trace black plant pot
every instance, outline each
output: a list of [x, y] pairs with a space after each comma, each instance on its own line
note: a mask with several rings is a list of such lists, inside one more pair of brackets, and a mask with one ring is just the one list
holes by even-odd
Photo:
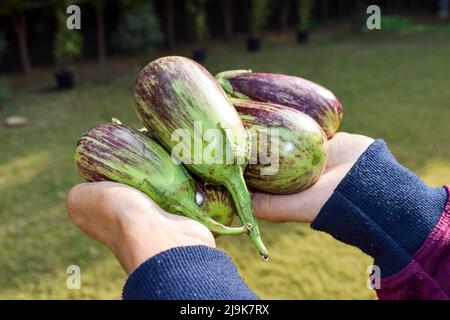
[[61, 90], [65, 90], [73, 88], [75, 83], [74, 73], [71, 71], [65, 70], [61, 70], [57, 72], [56, 71], [55, 76], [57, 84], [57, 88]]
[[247, 50], [251, 52], [257, 52], [261, 50], [261, 42], [262, 42], [261, 38], [257, 37], [249, 37], [247, 40]]
[[305, 30], [302, 30], [297, 32], [297, 42], [300, 44], [304, 44], [308, 43], [309, 37], [309, 31]]
[[197, 50], [193, 50], [192, 55], [193, 60], [194, 60], [199, 63], [202, 63], [206, 58], [206, 50], [204, 49], [195, 49]]

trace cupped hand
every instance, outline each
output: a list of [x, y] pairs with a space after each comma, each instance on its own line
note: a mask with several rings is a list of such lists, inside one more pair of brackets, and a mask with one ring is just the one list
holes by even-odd
[[77, 185], [71, 189], [68, 195], [66, 205], [68, 213], [73, 222], [86, 234], [107, 246], [114, 254], [128, 274], [149, 258], [163, 251], [180, 246], [203, 245], [215, 247], [215, 241], [210, 231], [201, 224], [191, 219], [167, 213], [160, 208], [149, 198], [141, 192], [128, 186], [112, 182], [96, 182], [94, 183], [84, 183]]
[[287, 195], [276, 195], [256, 192], [253, 196], [253, 205], [255, 213], [258, 218], [273, 222], [312, 222], [341, 181], [356, 162], [360, 156], [369, 146], [374, 140], [368, 137], [360, 135], [344, 133], [337, 133], [329, 142], [327, 163], [325, 171], [319, 180], [311, 187], [301, 192]]
[[[68, 213], [73, 222], [86, 234], [107, 246], [114, 254], [128, 274], [149, 258], [163, 251], [180, 246], [201, 245], [215, 247], [214, 237], [206, 227], [192, 219], [167, 213], [158, 206], [142, 192], [128, 186], [112, 182], [81, 183], [72, 188], [68, 195], [66, 204]], [[374, 140], [365, 136], [343, 133], [337, 133], [329, 142], [327, 166], [324, 173], [317, 183], [306, 190], [295, 194], [285, 195], [275, 195], [256, 192], [253, 196], [253, 206], [257, 217], [266, 220], [274, 222], [294, 221], [299, 222], [312, 222], [340, 182], [355, 163], [359, 157]]]

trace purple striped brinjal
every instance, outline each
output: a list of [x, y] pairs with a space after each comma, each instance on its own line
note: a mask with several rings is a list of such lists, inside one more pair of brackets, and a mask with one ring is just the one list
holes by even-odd
[[[228, 192], [223, 186], [210, 185], [206, 185], [202, 182], [196, 180], [196, 186], [197, 190], [196, 195], [196, 203], [206, 212], [209, 217], [226, 226], [231, 226], [232, 223], [236, 214], [236, 210], [233, 201]], [[137, 131], [146, 135], [151, 139], [153, 139], [147, 128], [143, 127]], [[122, 122], [116, 118], [112, 118], [112, 123], [122, 125]], [[213, 233], [216, 238], [221, 234]]]
[[234, 70], [221, 72], [215, 76], [229, 96], [237, 98], [241, 98], [264, 102], [279, 104], [293, 108], [305, 113], [311, 117], [321, 126], [328, 138], [331, 138], [337, 130], [342, 120], [343, 114], [343, 109], [341, 104], [333, 93], [327, 89], [313, 82], [299, 77], [279, 74], [252, 72], [251, 70]]
[[[105, 124], [94, 127], [81, 136], [78, 142], [75, 154], [75, 162], [82, 177], [89, 181], [113, 181], [129, 185], [143, 192], [163, 209], [170, 213], [187, 216], [201, 223], [217, 234], [233, 235], [247, 233], [249, 229], [248, 224], [241, 227], [228, 227], [212, 219], [202, 207], [206, 205], [208, 198], [211, 194], [198, 188], [195, 181], [183, 166], [174, 162], [167, 151], [155, 141], [136, 130], [119, 124]], [[224, 202], [224, 206], [229, 205]]]
[[[209, 217], [222, 224], [226, 226], [231, 226], [233, 222], [234, 218], [236, 214], [236, 210], [233, 201], [228, 192], [227, 189], [222, 186], [218, 185], [205, 185], [201, 182], [197, 181], [197, 192], [196, 197], [197, 203], [201, 203], [201, 208], [207, 213]], [[214, 236], [217, 237], [221, 234], [213, 233]]]
[[268, 259], [268, 253], [262, 241], [251, 204], [251, 199], [243, 175], [244, 169], [247, 164], [248, 150], [248, 138], [246, 132], [237, 112], [218, 83], [210, 73], [200, 65], [192, 60], [182, 57], [171, 56], [158, 59], [147, 64], [141, 71], [137, 78], [134, 97], [138, 116], [150, 132], [171, 154], [174, 158], [207, 183], [225, 186], [233, 198], [238, 215], [244, 224], [251, 224], [250, 238], [264, 259]]
[[283, 194], [296, 192], [306, 189], [318, 180], [326, 165], [328, 141], [322, 129], [312, 118], [301, 112], [291, 108], [280, 105], [266, 103], [243, 99], [234, 99], [230, 99], [238, 112], [244, 125], [252, 138], [250, 164], [246, 167], [244, 176], [248, 185], [260, 190], [272, 193]]

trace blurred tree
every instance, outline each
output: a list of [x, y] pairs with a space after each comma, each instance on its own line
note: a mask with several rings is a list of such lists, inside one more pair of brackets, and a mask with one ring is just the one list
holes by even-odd
[[281, 31], [285, 31], [287, 29], [289, 20], [291, 4], [291, 0], [284, 0], [281, 2], [280, 19], [280, 27]]
[[99, 63], [103, 64], [106, 59], [106, 50], [105, 29], [104, 14], [105, 0], [90, 0], [91, 5], [94, 7], [96, 14], [96, 22], [97, 26], [96, 28], [97, 50], [97, 58]]
[[311, 26], [311, 17], [312, 11], [314, 4], [315, 0], [298, 0], [298, 30], [309, 30]]
[[449, 14], [449, 1], [447, 0], [438, 0], [437, 7], [437, 16], [442, 19], [444, 19], [448, 18]]
[[[0, 77], [0, 106], [8, 99], [9, 93], [9, 86], [7, 81], [4, 77]], [[6, 49], [6, 45], [5, 36], [4, 32], [0, 32], [0, 63], [2, 59], [2, 56], [4, 53]]]
[[0, 31], [0, 63], [2, 59], [2, 56], [6, 50], [6, 43], [7, 45], [5, 38], [5, 33], [4, 31]]
[[346, 4], [346, 0], [337, 0], [337, 12], [339, 17], [341, 17], [345, 16]]
[[353, 23], [353, 27], [355, 31], [360, 31], [365, 27], [365, 23], [367, 16], [366, 11], [367, 5], [366, 0], [355, 0], [355, 1], [354, 5], [350, 8], [352, 8], [351, 16], [352, 16]]
[[69, 1], [64, 1], [56, 7], [56, 16], [57, 26], [55, 38], [54, 51], [53, 53], [55, 61], [58, 66], [58, 71], [55, 75], [59, 89], [70, 89], [74, 84], [74, 76], [72, 68], [73, 63], [82, 56], [82, 36], [80, 31], [76, 29], [70, 30], [72, 29], [67, 28], [66, 22], [67, 18], [66, 9], [69, 4]]
[[[399, 2], [398, 0], [396, 1], [392, 1], [386, 1], [384, 4], [385, 14], [393, 14], [397, 11]], [[364, 7], [367, 7], [368, 5], [369, 4], [365, 1], [363, 4]]]
[[26, 0], [2, 0], [0, 7], [0, 14], [10, 16], [12, 20], [13, 27], [15, 31], [19, 50], [19, 54], [22, 68], [23, 72], [27, 74], [31, 72], [32, 70], [31, 64], [28, 51], [27, 38], [27, 21], [25, 11], [25, 9], [27, 2]]
[[224, 10], [224, 23], [225, 37], [227, 40], [231, 40], [233, 36], [233, 15], [232, 0], [223, 0]]
[[167, 17], [166, 18], [166, 24], [167, 40], [170, 50], [175, 50], [176, 45], [175, 38], [175, 15], [174, 4], [174, 0], [165, 0], [166, 12]]
[[195, 48], [193, 53], [193, 57], [196, 61], [200, 62], [204, 60], [206, 55], [204, 47], [204, 41], [207, 36], [207, 25], [206, 12], [205, 8], [206, 0], [191, 0], [186, 3], [189, 16], [193, 19], [194, 33]]
[[328, 0], [321, 0], [320, 7], [320, 20], [322, 21], [326, 21], [328, 17], [329, 8], [329, 4]]
[[309, 36], [309, 31], [311, 26], [311, 22], [312, 10], [314, 6], [315, 0], [298, 0], [298, 23], [297, 38], [299, 43], [307, 43]]
[[202, 42], [206, 38], [207, 34], [206, 15], [205, 6], [206, 0], [190, 0], [186, 3], [189, 15], [193, 18], [194, 34], [194, 40], [198, 43]]
[[157, 16], [156, 16], [152, 1], [144, 0], [140, 1], [126, 0], [121, 0], [122, 13], [115, 36], [114, 41], [118, 48], [125, 52], [136, 52], [147, 51], [154, 48], [157, 45], [161, 43], [164, 39]]
[[0, 61], [1, 61], [3, 53], [4, 53], [6, 49], [6, 45], [5, 34], [3, 31], [0, 31]]
[[6, 77], [0, 77], [0, 106], [1, 106], [9, 99], [10, 95], [10, 88], [8, 82], [5, 78]]
[[71, 64], [82, 56], [82, 39], [81, 32], [76, 29], [72, 30], [67, 28], [66, 23], [67, 17], [65, 9], [66, 9], [66, 6], [58, 6], [56, 10], [57, 31], [56, 32], [54, 50], [54, 58], [56, 63], [61, 66], [67, 66]]
[[251, 0], [250, 3], [251, 7], [249, 13], [249, 27], [250, 35], [247, 41], [247, 50], [252, 52], [256, 52], [260, 50], [261, 46], [261, 37], [260, 33], [262, 28], [267, 24], [267, 20], [269, 12], [269, 8], [270, 0]]
[[250, 21], [250, 32], [252, 37], [256, 38], [260, 36], [260, 32], [263, 27], [267, 24], [267, 20], [269, 12], [269, 6], [270, 0], [251, 0]]

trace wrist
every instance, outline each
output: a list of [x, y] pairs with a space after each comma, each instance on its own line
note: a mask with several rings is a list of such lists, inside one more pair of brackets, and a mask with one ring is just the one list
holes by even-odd
[[443, 188], [435, 189], [429, 187], [410, 171], [398, 164], [393, 156], [389, 151], [383, 141], [377, 140], [367, 149], [341, 182], [324, 206], [311, 226], [315, 229], [327, 232], [343, 242], [356, 246], [374, 258], [376, 263], [382, 268], [383, 276], [390, 275], [400, 270], [410, 262], [414, 254], [424, 242], [434, 227], [445, 205], [447, 194]]

